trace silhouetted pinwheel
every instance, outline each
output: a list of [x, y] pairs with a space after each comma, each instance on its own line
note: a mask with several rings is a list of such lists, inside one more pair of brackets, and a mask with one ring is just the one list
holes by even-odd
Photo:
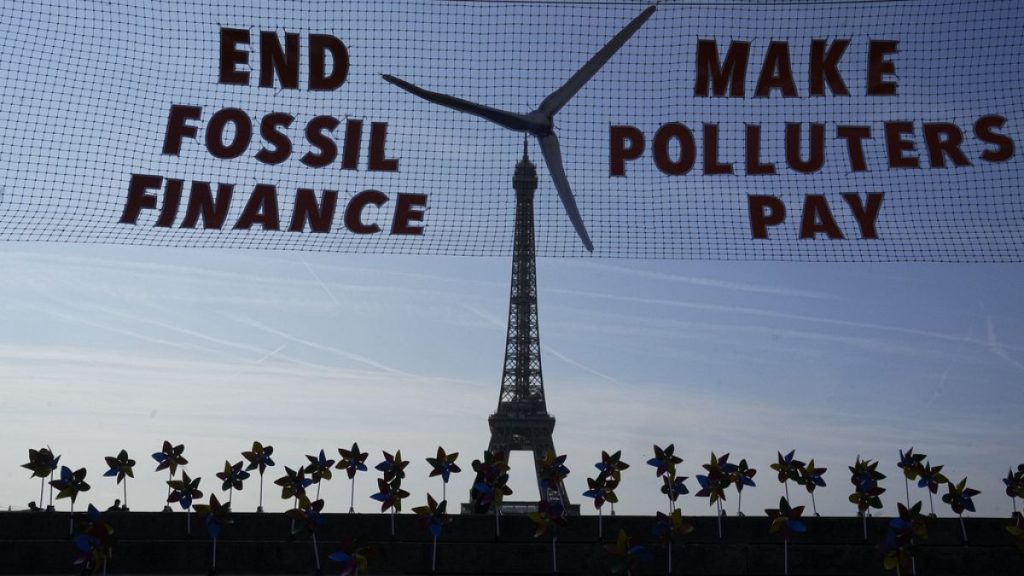
[[477, 513], [483, 513], [493, 508], [495, 519], [496, 537], [500, 536], [500, 530], [499, 515], [504, 496], [513, 494], [511, 488], [507, 486], [509, 466], [506, 453], [502, 451], [491, 452], [485, 451], [483, 460], [474, 460], [471, 464], [476, 475], [471, 491], [471, 500]]
[[565, 465], [566, 455], [557, 456], [553, 451], [549, 450], [543, 458], [537, 460], [537, 472], [539, 477], [542, 500], [549, 500], [552, 495], [557, 495], [560, 501], [561, 496], [561, 492], [560, 488], [565, 478], [569, 475], [570, 471]]
[[123, 483], [123, 503], [122, 510], [128, 511], [127, 494], [127, 477], [134, 478], [133, 469], [136, 463], [135, 459], [130, 459], [126, 450], [122, 449], [117, 456], [108, 456], [104, 458], [109, 469], [104, 473], [104, 477], [116, 477], [116, 483]]
[[351, 538], [347, 538], [342, 544], [342, 549], [329, 555], [328, 558], [333, 561], [341, 564], [341, 571], [340, 576], [357, 576], [361, 570], [365, 574], [368, 570], [368, 563], [366, 549], [363, 547], [358, 547]]
[[816, 504], [814, 495], [816, 488], [826, 486], [823, 476], [828, 468], [820, 468], [815, 466], [813, 457], [806, 465], [800, 469], [800, 475], [799, 484], [804, 486], [811, 496], [812, 502], [812, 509], [815, 516], [819, 516], [816, 510]]
[[933, 501], [933, 494], [937, 493], [940, 485], [946, 484], [948, 480], [941, 472], [943, 465], [931, 466], [927, 461], [925, 465], [918, 473], [919, 475], [918, 486], [928, 490], [930, 507], [930, 516], [935, 517]]
[[211, 494], [209, 504], [194, 504], [194, 508], [204, 521], [208, 533], [213, 541], [212, 561], [210, 575], [216, 574], [217, 542], [222, 527], [233, 523], [234, 521], [231, 516], [231, 502], [221, 504], [215, 494]]
[[1024, 464], [1019, 464], [1015, 473], [1012, 469], [1008, 469], [1007, 477], [1003, 481], [1005, 485], [1005, 492], [1007, 496], [1011, 498], [1013, 507], [1013, 514], [1017, 513], [1016, 498], [1024, 498]]
[[728, 462], [729, 453], [727, 453], [718, 458], [712, 451], [709, 463], [701, 466], [707, 471], [707, 475], [698, 475], [697, 479], [701, 489], [694, 496], [709, 498], [709, 505], [717, 504], [717, 516], [719, 537], [722, 538], [722, 523], [721, 518], [723, 514], [722, 503], [726, 498], [725, 491], [732, 483], [732, 475], [737, 466]]
[[[156, 461], [158, 465], [155, 471], [160, 471], [166, 469], [169, 471], [168, 482], [172, 480], [178, 467], [188, 464], [188, 460], [183, 457], [184, 445], [180, 444], [174, 447], [170, 442], [165, 440], [162, 446], [161, 452], [153, 453], [152, 458]], [[170, 511], [170, 506], [165, 504], [164, 511]], [[171, 492], [170, 486], [168, 492], [168, 499]]]
[[85, 480], [87, 473], [86, 468], [81, 468], [75, 471], [65, 466], [61, 466], [60, 477], [56, 480], [51, 480], [50, 485], [58, 490], [57, 499], [68, 498], [71, 500], [71, 509], [69, 531], [69, 536], [73, 533], [74, 519], [74, 505], [79, 493], [88, 491], [91, 487]]
[[331, 480], [333, 476], [332, 469], [335, 463], [335, 460], [327, 458], [322, 448], [317, 456], [307, 455], [306, 456], [310, 463], [305, 467], [305, 472], [309, 474], [313, 484], [317, 485], [316, 498], [314, 499], [319, 499], [321, 482], [327, 480]]
[[973, 497], [981, 493], [980, 491], [967, 487], [967, 478], [965, 477], [958, 483], [947, 482], [948, 489], [948, 493], [942, 496], [942, 500], [950, 506], [954, 513], [958, 514], [962, 531], [964, 542], [968, 542], [966, 531], [963, 520], [963, 513], [966, 511], [975, 512], [975, 506], [973, 502]]
[[405, 469], [409, 462], [402, 460], [401, 451], [399, 450], [393, 455], [383, 450], [384, 460], [376, 465], [375, 469], [379, 471], [383, 472], [384, 478], [386, 482], [390, 482], [396, 478], [400, 480], [405, 478]]
[[[607, 474], [614, 481], [617, 486], [621, 481], [621, 472], [629, 468], [629, 464], [621, 460], [621, 450], [610, 454], [602, 450], [601, 461], [595, 464], [599, 472]], [[611, 508], [610, 515], [615, 516], [614, 505], [618, 502], [609, 501]]]
[[909, 485], [909, 481], [916, 480], [923, 469], [927, 455], [923, 454], [915, 454], [912, 446], [906, 452], [899, 450], [900, 460], [897, 466], [902, 469], [904, 475], [906, 494], [906, 505], [910, 507]]
[[660, 491], [667, 496], [670, 504], [670, 512], [675, 509], [677, 500], [679, 496], [688, 494], [689, 490], [685, 483], [688, 477], [682, 476], [676, 476], [673, 472], [662, 477], [663, 485]]
[[273, 467], [275, 464], [272, 458], [273, 450], [273, 446], [263, 446], [259, 441], [254, 441], [251, 450], [242, 452], [242, 456], [248, 461], [246, 471], [258, 470], [260, 477], [260, 483], [259, 502], [257, 512], [263, 512], [262, 502], [263, 494], [263, 479], [265, 471], [267, 467]]
[[693, 531], [695, 527], [682, 519], [681, 508], [676, 508], [668, 515], [658, 511], [656, 513], [656, 520], [651, 534], [656, 538], [660, 539], [666, 546], [668, 559], [668, 574], [672, 574], [673, 554], [674, 542], [675, 538], [685, 536]]
[[534, 535], [535, 538], [542, 536], [550, 530], [552, 534], [552, 562], [553, 572], [557, 574], [557, 531], [558, 527], [567, 525], [566, 510], [560, 501], [539, 500], [537, 511], [529, 512], [528, 516], [537, 526]]
[[285, 466], [285, 475], [274, 481], [276, 485], [281, 486], [282, 490], [281, 495], [282, 499], [293, 499], [297, 500], [306, 494], [306, 488], [312, 484], [312, 480], [305, 476], [305, 469], [300, 466], [297, 471]]
[[451, 521], [447, 513], [447, 500], [442, 500], [439, 504], [428, 492], [427, 499], [427, 505], [413, 508], [413, 512], [422, 518], [433, 538], [432, 549], [432, 558], [431, 573], [436, 572], [436, 561], [437, 541], [441, 534], [444, 526]]
[[874, 462], [869, 459], [861, 460], [858, 454], [854, 466], [850, 467], [851, 475], [851, 482], [856, 489], [849, 497], [849, 501], [857, 505], [858, 511], [862, 518], [864, 540], [867, 540], [867, 518], [870, 508], [882, 509], [882, 503], [879, 496], [886, 491], [878, 485], [879, 480], [884, 479], [885, 475], [877, 471], [878, 462]]
[[674, 475], [675, 470], [675, 466], [684, 460], [674, 455], [674, 444], [670, 444], [664, 449], [656, 445], [653, 446], [655, 456], [647, 461], [647, 464], [656, 468], [656, 476], [660, 477], [667, 474]]
[[784, 484], [785, 494], [787, 502], [790, 496], [788, 490], [788, 481], [799, 482], [800, 476], [800, 469], [804, 467], [804, 462], [794, 459], [795, 450], [792, 450], [784, 456], [778, 451], [777, 463], [771, 464], [770, 467], [777, 472], [778, 481]]
[[181, 479], [173, 479], [168, 481], [168, 486], [172, 490], [168, 496], [167, 502], [170, 504], [176, 502], [186, 511], [187, 535], [191, 537], [191, 528], [190, 515], [193, 501], [203, 497], [203, 492], [199, 490], [200, 478], [191, 479], [187, 473], [183, 471]]
[[358, 471], [366, 471], [367, 467], [364, 463], [369, 454], [361, 452], [357, 443], [354, 442], [350, 450], [338, 449], [341, 458], [335, 468], [345, 470], [347, 475], [351, 482], [350, 501], [350, 506], [349, 513], [354, 513], [354, 479]]
[[54, 473], [59, 465], [60, 456], [54, 456], [53, 452], [49, 447], [45, 447], [38, 450], [29, 449], [29, 462], [20, 466], [31, 471], [33, 477], [40, 477], [41, 481], [40, 491], [39, 508], [43, 507], [43, 496], [45, 483], [48, 476], [51, 483], [49, 502], [47, 509], [52, 511], [53, 491], [52, 481]]
[[610, 568], [612, 574], [631, 574], [638, 562], [651, 560], [651, 554], [643, 545], [633, 545], [629, 536], [623, 529], [620, 529], [615, 544], [606, 546], [608, 554], [611, 559], [611, 564]]
[[791, 507], [787, 499], [783, 497], [780, 501], [778, 509], [765, 509], [771, 521], [769, 532], [772, 534], [781, 533], [784, 539], [784, 573], [788, 575], [788, 544], [789, 540], [792, 535], [806, 532], [807, 528], [801, 518], [805, 506]]
[[391, 536], [395, 537], [395, 524], [394, 520], [395, 514], [401, 511], [401, 500], [409, 496], [408, 492], [401, 488], [402, 478], [396, 476], [389, 481], [381, 478], [377, 479], [379, 491], [371, 496], [372, 499], [381, 502], [381, 512], [385, 512], [391, 509]]
[[83, 533], [74, 536], [73, 541], [80, 554], [73, 564], [82, 566], [82, 574], [92, 574], [97, 566], [102, 566], [102, 573], [106, 575], [106, 566], [108, 558], [112, 556], [112, 549], [115, 541], [113, 528], [103, 520], [101, 512], [90, 503], [87, 513], [88, 522]]
[[601, 471], [596, 478], [587, 478], [588, 490], [582, 494], [583, 496], [594, 499], [594, 504], [599, 513], [599, 539], [603, 539], [603, 521], [602, 508], [604, 503], [614, 504], [617, 500], [617, 496], [615, 490], [620, 482], [607, 472]]
[[886, 538], [880, 548], [883, 554], [883, 567], [888, 570], [896, 569], [898, 574], [902, 570], [909, 569], [912, 574], [916, 574], [916, 562], [914, 556], [914, 549], [915, 539], [921, 540], [928, 539], [926, 518], [921, 514], [922, 502], [917, 502], [914, 506], [909, 508], [898, 502], [898, 517], [890, 521]]
[[456, 463], [459, 453], [446, 454], [443, 448], [439, 446], [437, 450], [437, 455], [433, 458], [428, 457], [426, 460], [431, 467], [430, 477], [441, 476], [443, 483], [443, 495], [442, 499], [446, 500], [446, 486], [449, 480], [451, 474], [462, 472], [460, 468]]
[[286, 514], [293, 519], [292, 535], [297, 535], [305, 531], [310, 533], [313, 546], [316, 570], [316, 574], [321, 574], [321, 567], [319, 557], [319, 553], [316, 536], [316, 529], [323, 524], [322, 510], [324, 506], [324, 501], [320, 499], [311, 502], [307, 496], [304, 494], [298, 498], [298, 507], [287, 512]]
[[247, 471], [242, 469], [243, 463], [240, 461], [232, 465], [229, 461], [225, 460], [223, 471], [216, 474], [216, 477], [222, 481], [222, 491], [226, 490], [229, 491], [229, 505], [232, 501], [233, 495], [233, 490], [243, 490], [243, 481], [248, 479], [251, 474]]
[[750, 468], [745, 459], [741, 459], [738, 465], [736, 465], [731, 474], [731, 482], [735, 485], [738, 495], [738, 501], [737, 516], [744, 516], [741, 510], [742, 498], [742, 492], [745, 487], [757, 487], [753, 479], [757, 472], [755, 468]]

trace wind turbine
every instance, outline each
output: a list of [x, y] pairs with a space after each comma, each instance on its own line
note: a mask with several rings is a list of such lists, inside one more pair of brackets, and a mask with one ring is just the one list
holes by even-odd
[[382, 75], [384, 80], [428, 101], [462, 112], [468, 113], [488, 120], [508, 129], [533, 135], [537, 138], [548, 169], [569, 218], [587, 250], [593, 252], [593, 245], [584, 225], [564, 170], [558, 138], [554, 131], [554, 115], [578, 92], [654, 13], [656, 6], [652, 5], [646, 9], [620, 31], [562, 86], [545, 98], [537, 109], [527, 114], [514, 113], [490, 107], [452, 96], [427, 90], [390, 75]]

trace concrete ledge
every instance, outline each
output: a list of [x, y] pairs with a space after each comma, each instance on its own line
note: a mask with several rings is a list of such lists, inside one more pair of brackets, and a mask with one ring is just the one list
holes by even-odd
[[[448, 574], [552, 574], [552, 545], [550, 536], [533, 539], [534, 526], [526, 517], [501, 517], [501, 537], [496, 539], [493, 516], [455, 516], [438, 541], [438, 572]], [[118, 538], [107, 572], [114, 574], [208, 574], [213, 547], [201, 520], [193, 513], [191, 538], [187, 537], [185, 513], [105, 513]], [[783, 548], [780, 538], [768, 534], [767, 517], [723, 518], [723, 538], [719, 540], [715, 518], [701, 517], [689, 519], [697, 527], [694, 533], [678, 541], [673, 549], [673, 574], [782, 574]], [[348, 536], [369, 547], [371, 574], [429, 574], [432, 541], [425, 527], [411, 514], [396, 517], [396, 538], [390, 537], [390, 518], [382, 514], [328, 514], [317, 536], [324, 573], [336, 572], [337, 565], [326, 558]], [[218, 574], [312, 574], [315, 568], [312, 542], [307, 535], [290, 538], [290, 520], [282, 514], [235, 513], [235, 524], [225, 527], [218, 543]], [[957, 519], [933, 520], [928, 541], [918, 551], [917, 566], [920, 574], [1010, 574], [1024, 566], [1024, 553], [1005, 530], [1011, 519], [971, 518], [965, 520], [970, 543], [964, 545]], [[789, 543], [790, 574], [886, 574], [878, 547], [886, 532], [888, 518], [869, 518], [869, 542], [863, 542], [859, 518], [807, 518], [809, 533]], [[67, 537], [69, 514], [59, 513], [2, 513], [0, 519], [0, 574], [74, 574], [76, 550]], [[569, 525], [559, 531], [557, 547], [559, 574], [609, 574], [606, 547], [622, 527], [640, 544], [649, 544], [654, 558], [637, 566], [641, 574], [666, 574], [667, 548], [654, 544], [651, 534], [654, 517], [604, 517], [604, 542], [598, 541], [598, 518], [589, 516], [570, 519]]]

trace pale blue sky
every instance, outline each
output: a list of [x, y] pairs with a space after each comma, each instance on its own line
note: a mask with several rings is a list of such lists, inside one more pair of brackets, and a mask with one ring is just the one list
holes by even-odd
[[[423, 460], [441, 444], [468, 465], [488, 444], [486, 417], [496, 406], [505, 333], [509, 264], [506, 258], [390, 257], [5, 243], [0, 249], [0, 364], [0, 411], [6, 424], [0, 451], [0, 504], [22, 505], [37, 496], [38, 484], [20, 467], [30, 448], [50, 443], [68, 465], [89, 467], [94, 489], [82, 499], [105, 504], [116, 496], [113, 480], [101, 478], [103, 457], [125, 447], [140, 463], [128, 497], [134, 508], [158, 508], [165, 480], [148, 456], [166, 439], [187, 444], [188, 471], [210, 489], [225, 458], [236, 461], [254, 438], [276, 445], [279, 464], [296, 465], [307, 455], [359, 442], [379, 462], [382, 450], [400, 450], [413, 462], [408, 483], [415, 502], [440, 489]], [[554, 438], [572, 470], [567, 486], [578, 502], [601, 450], [621, 449], [632, 466], [623, 479], [621, 512], [648, 514], [664, 504], [652, 469], [644, 465], [653, 444], [676, 443], [684, 475], [695, 475], [712, 450], [746, 458], [761, 471], [743, 503], [749, 512], [774, 504], [782, 490], [768, 469], [776, 451], [792, 449], [830, 469], [817, 503], [825, 514], [851, 514], [847, 467], [858, 454], [883, 461], [887, 514], [903, 492], [896, 465], [898, 450], [913, 445], [983, 492], [977, 503], [981, 514], [1002, 515], [1010, 509], [999, 482], [1008, 466], [1020, 463], [1019, 421], [1024, 402], [1024, 307], [1021, 303], [1022, 269], [1011, 265], [859, 265], [590, 261], [545, 258], [539, 262], [541, 326], [549, 410], [559, 419]], [[324, 489], [329, 510], [345, 510], [348, 486], [336, 479]], [[513, 488], [535, 497], [524, 457], [513, 461]], [[357, 482], [357, 510], [374, 511], [369, 475]], [[470, 476], [455, 476], [448, 493], [464, 499]], [[255, 505], [255, 484], [236, 496], [241, 510]], [[684, 512], [707, 513], [707, 503], [686, 496]], [[270, 509], [284, 507], [269, 490]]]

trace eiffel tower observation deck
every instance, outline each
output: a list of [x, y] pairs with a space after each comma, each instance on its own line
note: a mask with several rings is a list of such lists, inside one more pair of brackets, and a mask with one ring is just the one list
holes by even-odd
[[[578, 514], [578, 506], [571, 506], [564, 485], [560, 482], [557, 487], [543, 487], [535, 462], [554, 450], [553, 433], [556, 419], [547, 412], [544, 388], [540, 344], [533, 200], [538, 181], [535, 167], [528, 156], [525, 139], [523, 158], [517, 163], [512, 183], [516, 194], [516, 207], [509, 311], [504, 363], [497, 409], [488, 419], [491, 435], [488, 451], [532, 451], [541, 499], [562, 504], [570, 514]], [[536, 501], [504, 502], [504, 513], [521, 513], [536, 510]]]

